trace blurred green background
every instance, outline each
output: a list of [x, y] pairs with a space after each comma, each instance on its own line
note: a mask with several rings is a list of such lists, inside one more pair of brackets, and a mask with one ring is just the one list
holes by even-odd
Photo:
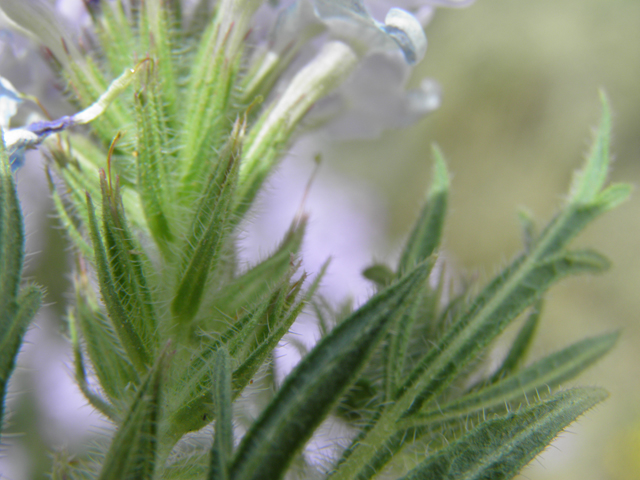
[[[440, 9], [427, 30], [429, 45], [427, 55], [413, 80], [429, 75], [440, 82], [444, 91], [442, 108], [407, 130], [386, 133], [376, 141], [342, 143], [326, 158], [330, 165], [352, 178], [365, 179], [388, 201], [389, 220], [388, 256], [393, 253], [417, 214], [430, 173], [430, 145], [435, 142], [443, 149], [453, 176], [450, 210], [444, 247], [458, 264], [486, 280], [518, 252], [521, 242], [516, 210], [524, 205], [542, 225], [551, 217], [565, 195], [573, 170], [581, 165], [600, 114], [598, 89], [605, 90], [614, 111], [612, 180], [637, 184], [640, 174], [640, 4], [637, 0], [478, 0], [471, 8], [460, 10]], [[581, 419], [521, 475], [527, 479], [639, 480], [640, 472], [640, 193], [636, 191], [629, 203], [595, 221], [573, 244], [593, 246], [613, 260], [614, 268], [603, 276], [571, 279], [552, 289], [548, 296], [541, 330], [531, 355], [537, 358], [584, 337], [612, 330], [623, 331], [617, 349], [573, 383], [603, 386], [611, 392], [611, 398]]]

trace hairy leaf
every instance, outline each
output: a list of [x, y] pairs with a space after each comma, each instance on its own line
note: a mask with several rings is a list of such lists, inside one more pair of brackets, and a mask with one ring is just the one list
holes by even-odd
[[282, 476], [288, 465], [345, 390], [356, 378], [370, 355], [384, 335], [397, 308], [422, 285], [429, 272], [429, 265], [420, 265], [415, 271], [374, 297], [326, 336], [289, 376], [275, 398], [243, 439], [234, 460], [231, 470], [231, 479], [276, 479]]
[[431, 456], [407, 474], [401, 480], [478, 480], [482, 479], [507, 480], [513, 477], [560, 432], [578, 417], [608, 396], [602, 388], [581, 388], [558, 393], [545, 401], [510, 414], [503, 418], [492, 419], [484, 422], [455, 442]]
[[6, 393], [6, 389], [9, 378], [15, 366], [15, 361], [28, 326], [35, 316], [40, 306], [43, 295], [42, 291], [36, 286], [30, 286], [23, 289], [20, 293], [14, 305], [4, 306], [0, 309], [0, 314], [2, 317], [2, 329], [0, 332], [0, 430], [1, 432], [4, 410], [4, 400]]
[[172, 198], [170, 189], [168, 165], [165, 157], [169, 155], [167, 151], [168, 141], [164, 117], [159, 104], [160, 100], [158, 93], [159, 88], [157, 74], [152, 65], [147, 67], [147, 79], [142, 89], [136, 93], [135, 97], [137, 134], [136, 158], [137, 166], [137, 179], [142, 205], [151, 233], [165, 256], [170, 255], [166, 244], [172, 242], [174, 235], [167, 214], [167, 210], [171, 204]]
[[0, 128], [0, 289], [0, 432], [2, 427], [6, 389], [9, 378], [14, 368], [16, 358], [25, 333], [29, 324], [34, 317], [40, 305], [43, 293], [38, 287], [31, 285], [20, 291], [19, 287], [22, 273], [24, 254], [24, 236], [21, 212], [14, 181], [5, 148], [4, 140]]
[[94, 259], [102, 297], [114, 327], [125, 351], [131, 362], [139, 372], [146, 372], [151, 356], [140, 333], [132, 322], [119, 296], [109, 265], [109, 258], [101, 236], [91, 196], [87, 193], [87, 210], [89, 214], [89, 230], [95, 255]]
[[410, 271], [414, 266], [423, 261], [435, 252], [440, 243], [446, 211], [450, 182], [444, 159], [439, 149], [435, 146], [433, 149], [434, 163], [432, 184], [427, 197], [427, 201], [402, 252], [398, 267], [398, 274], [401, 275], [405, 272]]
[[[102, 389], [113, 404], [119, 407], [124, 406], [123, 401], [130, 398], [134, 387], [140, 384], [140, 377], [129, 360], [111, 322], [100, 309], [92, 291], [90, 290], [88, 277], [81, 271], [75, 278], [76, 300], [75, 308], [72, 314], [71, 325], [77, 322], [77, 328], [82, 334], [86, 350]], [[81, 341], [78, 337], [77, 342]]]
[[171, 310], [178, 323], [183, 325], [191, 321], [198, 312], [209, 274], [219, 260], [224, 241], [227, 237], [233, 196], [236, 187], [239, 168], [239, 144], [244, 126], [243, 122], [237, 122], [235, 135], [232, 139], [228, 156], [220, 161], [207, 184], [206, 191], [201, 199], [192, 223], [191, 232], [184, 246], [185, 265], [180, 275], [177, 290], [171, 305]]
[[232, 415], [231, 360], [226, 349], [223, 347], [217, 350], [217, 358], [214, 371], [214, 394], [213, 398], [216, 412], [215, 432], [214, 443], [211, 450], [211, 460], [209, 473], [207, 479], [212, 480], [228, 480], [228, 469], [231, 463], [234, 443], [233, 438]]
[[513, 372], [521, 365], [530, 347], [536, 332], [539, 321], [542, 308], [542, 300], [538, 300], [533, 306], [531, 311], [527, 317], [517, 336], [513, 342], [507, 355], [500, 366], [492, 376], [489, 383], [494, 383], [503, 377], [510, 375]]
[[299, 252], [308, 220], [304, 217], [299, 220], [295, 220], [277, 249], [272, 255], [243, 274], [222, 287], [216, 294], [215, 308], [228, 315], [235, 316], [240, 308], [245, 308], [251, 301], [268, 295], [272, 288], [283, 280], [288, 273], [292, 265], [292, 260]]
[[423, 423], [430, 421], [440, 421], [462, 416], [472, 412], [495, 407], [502, 407], [507, 402], [525, 396], [547, 391], [558, 386], [563, 382], [573, 378], [604, 356], [614, 345], [619, 335], [616, 332], [583, 340], [538, 361], [516, 373], [476, 392], [464, 396], [459, 399], [443, 405], [436, 410], [407, 418], [403, 423], [407, 425]]
[[128, 316], [129, 320], [140, 336], [148, 351], [154, 351], [157, 345], [157, 320], [153, 305], [153, 301], [148, 283], [146, 270], [149, 270], [149, 261], [143, 249], [131, 231], [125, 214], [118, 181], [113, 187], [111, 184], [111, 179], [107, 180], [104, 169], [100, 176], [102, 200], [103, 237], [116, 293]]
[[167, 362], [166, 354], [162, 354], [147, 376], [132, 404], [126, 417], [117, 432], [106, 455], [98, 480], [141, 480], [152, 479], [156, 468], [156, 461], [158, 446], [157, 431], [161, 405], [161, 389]]
[[630, 187], [613, 185], [602, 191], [609, 162], [607, 155], [609, 137], [608, 110], [605, 104], [602, 124], [597, 139], [600, 143], [588, 160], [581, 177], [574, 182], [573, 193], [565, 206], [536, 239], [530, 249], [516, 259], [482, 290], [458, 320], [447, 330], [437, 344], [420, 360], [399, 391], [395, 402], [389, 405], [371, 425], [357, 437], [346, 451], [332, 476], [333, 480], [346, 480], [359, 472], [369, 464], [394, 430], [397, 421], [421, 410], [422, 406], [444, 391], [505, 328], [525, 309], [537, 300], [554, 283], [565, 276], [583, 272], [599, 272], [608, 267], [608, 260], [592, 251], [567, 252], [564, 247], [588, 223], [600, 214], [618, 204], [628, 195]]

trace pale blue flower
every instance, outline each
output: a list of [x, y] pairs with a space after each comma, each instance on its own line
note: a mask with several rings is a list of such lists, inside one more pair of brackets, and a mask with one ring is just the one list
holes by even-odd
[[474, 0], [369, 0], [297, 0], [292, 2], [278, 2], [279, 13], [262, 48], [256, 55], [258, 59], [247, 89], [250, 96], [261, 82], [269, 83], [269, 78], [287, 78], [285, 71], [297, 56], [313, 47], [317, 50], [327, 37], [347, 42], [361, 58], [350, 78], [331, 95], [316, 104], [307, 117], [307, 123], [317, 127], [319, 122], [326, 123], [329, 131], [341, 137], [372, 137], [386, 129], [404, 127], [416, 121], [440, 106], [440, 87], [432, 79], [424, 79], [416, 89], [407, 92], [406, 85], [414, 65], [421, 61], [425, 54], [427, 41], [423, 28], [431, 18], [435, 6], [460, 7], [470, 4]]

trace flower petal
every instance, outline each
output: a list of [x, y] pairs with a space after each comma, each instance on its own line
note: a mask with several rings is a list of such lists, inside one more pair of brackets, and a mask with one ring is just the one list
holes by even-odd
[[22, 101], [21, 95], [6, 78], [0, 76], [0, 127], [7, 128], [11, 119], [17, 111], [19, 105]]
[[417, 19], [407, 11], [397, 8], [392, 8], [388, 13], [385, 19], [385, 25], [380, 28], [389, 35], [400, 47], [403, 52], [408, 63], [412, 65], [418, 62], [423, 58], [426, 51], [427, 44], [427, 40], [421, 25]]
[[374, 50], [389, 50], [399, 46], [408, 64], [414, 64], [422, 58], [426, 49], [426, 37], [418, 20], [411, 13], [395, 8], [389, 10], [384, 25], [373, 18], [365, 6], [363, 0], [310, 0], [319, 19], [328, 25], [333, 34], [350, 42], [362, 54]]

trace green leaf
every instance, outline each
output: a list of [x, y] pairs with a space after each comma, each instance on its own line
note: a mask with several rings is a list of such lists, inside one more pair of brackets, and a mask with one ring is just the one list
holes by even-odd
[[398, 267], [398, 276], [411, 270], [414, 266], [423, 261], [435, 252], [440, 243], [442, 234], [447, 206], [450, 182], [444, 159], [440, 150], [434, 146], [433, 151], [434, 159], [433, 178], [426, 204], [402, 252]]
[[524, 408], [505, 417], [486, 421], [459, 439], [430, 457], [408, 473], [402, 480], [443, 480], [447, 479], [466, 480], [490, 479], [495, 480], [511, 479], [560, 432], [578, 417], [608, 396], [602, 388], [581, 388], [558, 393], [547, 400], [539, 404]]
[[550, 222], [527, 252], [516, 259], [483, 289], [457, 321], [447, 330], [439, 341], [418, 363], [398, 393], [396, 401], [389, 405], [372, 426], [352, 443], [332, 476], [333, 480], [346, 480], [361, 471], [375, 456], [378, 449], [382, 448], [397, 421], [419, 411], [425, 403], [431, 401], [448, 387], [491, 342], [525, 309], [538, 299], [555, 282], [567, 275], [585, 272], [600, 272], [608, 266], [608, 260], [592, 251], [565, 252], [565, 247], [577, 233], [600, 214], [619, 203], [629, 191], [629, 187], [612, 186], [602, 192], [597, 191], [603, 184], [599, 177], [606, 173], [608, 145], [608, 134], [603, 133], [598, 140], [602, 144], [588, 160], [581, 178], [590, 179], [574, 181], [574, 190], [581, 193], [572, 195], [562, 211]]
[[157, 320], [154, 308], [154, 304], [148, 284], [146, 271], [150, 269], [149, 261], [143, 249], [130, 229], [128, 221], [125, 216], [119, 184], [117, 180], [115, 186], [111, 186], [111, 180], [107, 181], [105, 171], [101, 170], [100, 177], [102, 200], [102, 206], [103, 234], [111, 275], [114, 280], [114, 288], [120, 302], [127, 314], [129, 321], [143, 341], [147, 351], [152, 352], [156, 349], [158, 340], [157, 335]]
[[370, 266], [363, 270], [362, 275], [367, 279], [375, 283], [378, 288], [381, 289], [386, 287], [390, 285], [396, 277], [395, 272], [392, 271], [391, 268], [384, 264], [375, 264]]
[[[591, 251], [577, 251], [554, 256], [537, 265], [531, 265], [517, 282], [503, 282], [503, 277], [499, 277], [479, 296], [484, 307], [478, 309], [472, 305], [470, 312], [448, 331], [436, 347], [427, 354], [414, 370], [405, 383], [402, 394], [411, 391], [409, 395], [412, 399], [408, 414], [418, 411], [425, 401], [432, 399], [450, 383], [476, 355], [500, 334], [509, 323], [544, 292], [551, 284], [568, 275], [585, 272], [599, 272], [608, 266], [607, 260]], [[486, 292], [490, 294], [484, 303]], [[520, 261], [516, 261], [513, 266], [518, 266]], [[505, 277], [510, 278], [508, 272]]]
[[[177, 81], [175, 61], [177, 57], [172, 50], [172, 43], [174, 35], [179, 35], [179, 29], [177, 23], [181, 22], [176, 15], [179, 11], [170, 7], [179, 5], [180, 1], [173, 1], [162, 4], [157, 2], [142, 2], [142, 11], [139, 15], [139, 35], [138, 46], [141, 52], [146, 51], [154, 60], [159, 76], [162, 80], [161, 97], [161, 109], [168, 113], [168, 121], [176, 120]], [[171, 128], [175, 128], [179, 125], [172, 124]]]
[[89, 386], [86, 373], [81, 345], [78, 333], [78, 322], [71, 311], [68, 315], [68, 320], [71, 342], [73, 347], [75, 374], [75, 379], [78, 386], [85, 397], [94, 408], [112, 421], [118, 421], [119, 417], [114, 408], [111, 404]]
[[30, 285], [20, 291], [19, 287], [22, 273], [24, 254], [24, 236], [21, 212], [14, 181], [5, 149], [4, 139], [0, 127], [0, 266], [0, 335], [0, 432], [2, 428], [2, 424], [7, 383], [15, 365], [16, 357], [29, 324], [36, 314], [41, 303], [43, 292], [38, 287]]
[[167, 367], [167, 356], [163, 353], [148, 374], [133, 402], [126, 417], [114, 437], [104, 460], [98, 480], [141, 480], [152, 479], [156, 468], [157, 447], [158, 447], [157, 429], [161, 405], [161, 390], [164, 374]]
[[542, 308], [542, 300], [538, 300], [533, 306], [532, 309], [511, 346], [510, 350], [500, 366], [491, 377], [488, 383], [494, 383], [502, 378], [511, 374], [520, 366], [528, 352], [535, 335], [539, 321]]
[[172, 242], [174, 235], [169, 221], [167, 217], [167, 209], [172, 203], [170, 173], [165, 157], [170, 156], [167, 152], [169, 146], [164, 117], [159, 104], [160, 100], [158, 93], [159, 88], [157, 74], [152, 65], [147, 66], [147, 78], [143, 88], [135, 94], [137, 137], [136, 156], [138, 189], [145, 215], [150, 231], [165, 257], [169, 255], [167, 246]]
[[268, 258], [222, 287], [216, 294], [215, 309], [229, 316], [236, 316], [240, 310], [244, 308], [254, 300], [265, 296], [287, 276], [293, 262], [292, 260], [299, 252], [307, 225], [307, 217], [294, 220], [287, 233], [275, 252]]
[[301, 300], [294, 305], [290, 304], [298, 294], [303, 279], [290, 283], [287, 279], [260, 305], [245, 315], [219, 338], [209, 340], [199, 352], [191, 356], [188, 366], [176, 381], [175, 387], [169, 397], [170, 417], [167, 427], [167, 434], [176, 440], [186, 432], [200, 429], [214, 418], [215, 412], [213, 407], [212, 392], [214, 388], [212, 371], [215, 367], [217, 352], [221, 345], [226, 345], [231, 355], [240, 365], [233, 374], [233, 395], [237, 397], [251, 380], [261, 365], [267, 360], [280, 339], [285, 334], [318, 284], [319, 277]]
[[102, 297], [109, 316], [124, 349], [130, 361], [139, 372], [146, 372], [152, 355], [147, 349], [146, 345], [136, 327], [132, 322], [121, 300], [111, 273], [107, 252], [102, 240], [91, 196], [87, 194], [86, 198], [89, 224], [89, 231], [95, 255], [94, 260]]
[[10, 169], [9, 160], [5, 150], [3, 138], [0, 138], [0, 262], [2, 266], [0, 272], [0, 311], [11, 308], [11, 304], [15, 302], [18, 294], [24, 256], [24, 237], [22, 216], [13, 177]]
[[420, 265], [416, 270], [395, 284], [379, 293], [326, 336], [287, 378], [277, 395], [243, 439], [234, 460], [231, 470], [231, 478], [248, 480], [280, 478], [294, 457], [351, 383], [356, 380], [365, 363], [388, 329], [394, 313], [423, 283], [429, 272], [429, 266]]
[[518, 219], [521, 227], [524, 247], [526, 252], [530, 251], [535, 241], [537, 236], [535, 224], [529, 212], [521, 208], [518, 213]]
[[222, 346], [217, 352], [217, 358], [214, 371], [214, 394], [213, 398], [215, 407], [216, 416], [214, 443], [211, 450], [211, 462], [208, 476], [208, 480], [228, 480], [228, 469], [232, 459], [233, 450], [232, 399], [231, 376], [231, 359], [226, 349]]
[[[99, 381], [101, 388], [111, 401], [121, 412], [134, 391], [134, 387], [140, 384], [140, 379], [134, 367], [128, 359], [126, 354], [110, 320], [104, 314], [99, 306], [92, 290], [86, 272], [80, 270], [75, 278], [76, 301], [74, 310], [71, 314], [70, 325], [74, 327], [71, 331], [76, 330], [75, 324], [77, 323], [77, 329], [82, 335], [87, 353], [91, 361], [95, 373]], [[74, 346], [79, 340], [79, 335], [75, 340], [72, 334], [72, 339]]]
[[0, 336], [0, 431], [2, 430], [3, 410], [7, 384], [10, 376], [15, 366], [15, 361], [21, 345], [23, 338], [28, 326], [35, 316], [41, 304], [43, 293], [37, 286], [30, 286], [25, 288], [21, 291], [14, 308], [11, 306], [0, 309], [0, 314], [2, 318]]
[[245, 123], [239, 120], [236, 125], [228, 147], [228, 152], [218, 163], [211, 176], [193, 219], [190, 234], [183, 246], [185, 265], [179, 279], [175, 296], [171, 305], [171, 310], [177, 322], [183, 325], [191, 321], [198, 312], [209, 274], [219, 260], [223, 244], [228, 235], [231, 206], [238, 178], [240, 149]]
[[588, 204], [593, 203], [603, 187], [607, 177], [609, 166], [609, 148], [611, 133], [611, 116], [609, 104], [603, 92], [600, 92], [600, 96], [602, 111], [602, 116], [600, 125], [597, 131], [586, 163], [583, 169], [577, 172], [574, 176], [570, 190], [569, 203], [574, 204]]
[[210, 152], [218, 148], [225, 137], [230, 125], [229, 119], [234, 117], [232, 99], [234, 93], [233, 89], [241, 64], [245, 36], [249, 29], [252, 15], [262, 2], [248, 0], [223, 0], [216, 7], [216, 15], [201, 37], [188, 76], [187, 94], [184, 106], [185, 115], [180, 142], [183, 147], [179, 164], [183, 166], [183, 192], [193, 191], [193, 184], [199, 184], [207, 167]]
[[127, 17], [121, 2], [111, 3], [104, 3], [100, 2], [99, 6], [90, 7], [90, 11], [93, 13], [92, 18], [100, 40], [100, 44], [106, 59], [112, 71], [120, 71], [135, 62], [136, 44], [131, 23]]
[[[238, 370], [244, 371], [248, 359], [255, 356], [257, 350], [264, 351], [260, 348], [287, 316], [290, 292], [295, 289], [297, 294], [297, 282], [292, 282], [291, 278], [295, 273], [297, 267], [292, 267], [287, 278], [275, 289], [265, 304], [265, 308], [258, 309], [259, 315], [252, 316], [241, 328], [236, 336], [229, 341], [230, 353], [241, 365]], [[271, 353], [267, 350], [266, 354]]]
[[412, 416], [402, 421], [401, 426], [409, 426], [461, 417], [476, 411], [498, 407], [504, 407], [505, 403], [529, 395], [555, 388], [564, 382], [576, 376], [604, 356], [614, 345], [618, 338], [618, 333], [610, 333], [601, 336], [585, 339], [546, 357], [521, 370], [489, 386], [442, 405], [432, 411]]
[[[59, 220], [67, 233], [71, 241], [84, 257], [88, 259], [93, 258], [94, 254], [93, 250], [80, 231], [77, 221], [73, 216], [54, 185], [50, 172], [47, 168], [46, 172], [52, 198]], [[84, 205], [80, 207], [86, 210]]]
[[[233, 388], [236, 396], [243, 390], [265, 362], [272, 355], [274, 350], [280, 341], [289, 330], [307, 303], [316, 292], [328, 266], [328, 261], [316, 277], [313, 283], [301, 299], [294, 305], [290, 308], [285, 309], [280, 315], [275, 316], [276, 320], [273, 324], [264, 340], [252, 351], [238, 368], [234, 371], [233, 378]], [[298, 290], [304, 281], [304, 277], [296, 282]], [[295, 298], [296, 291], [288, 296]]]

